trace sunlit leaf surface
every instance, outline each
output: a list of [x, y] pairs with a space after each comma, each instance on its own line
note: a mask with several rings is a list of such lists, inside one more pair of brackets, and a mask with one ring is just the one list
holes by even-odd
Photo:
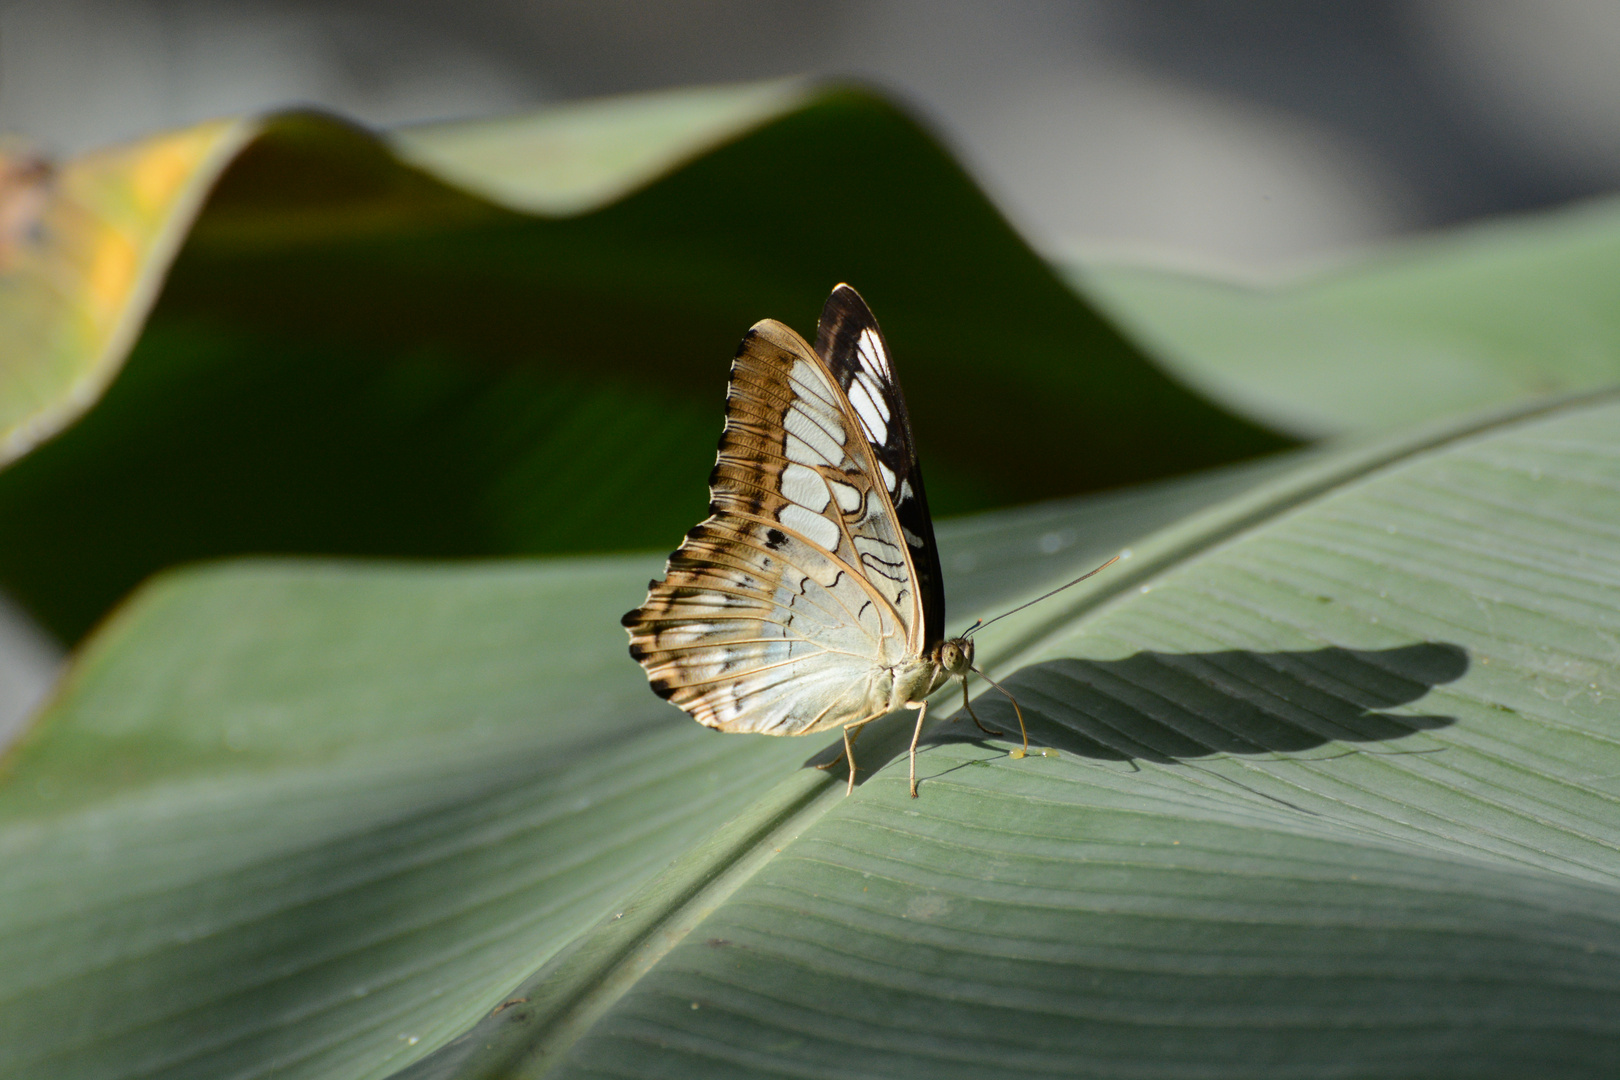
[[0, 406], [0, 464], [12, 460], [61, 429], [94, 401], [113, 377], [140, 330], [161, 282], [149, 269], [170, 262], [220, 165], [243, 146], [250, 124], [215, 122], [86, 156], [60, 166], [22, 151], [0, 154]]
[[414, 126], [395, 131], [388, 140], [402, 158], [508, 208], [549, 216], [567, 216], [598, 208], [653, 181], [676, 166], [814, 100], [816, 89], [800, 79], [781, 82], [694, 88], [586, 101], [508, 118]]
[[[986, 632], [982, 656], [1024, 703], [1037, 753], [1023, 759], [944, 713], [920, 759], [922, 798], [907, 799], [901, 724], [862, 739], [866, 781], [846, 800], [839, 780], [801, 766], [817, 742], [708, 734], [648, 694], [614, 624], [657, 562], [618, 558], [450, 568], [251, 564], [186, 573], [151, 587], [92, 640], [55, 707], [13, 757], [0, 795], [2, 1075], [382, 1077], [419, 1058], [406, 1076], [1347, 1076], [1608, 1076], [1620, 1059], [1619, 683], [1620, 552], [1620, 404], [1585, 400], [1213, 479], [1203, 500], [1191, 481], [1138, 497], [1032, 509], [963, 523], [945, 541], [953, 588], [956, 621], [1093, 564], [1097, 535], [1132, 552], [1106, 576]], [[1007, 729], [1010, 709], [983, 697], [984, 718]], [[1114, 515], [1154, 532], [1105, 531]]]
[[[922, 799], [909, 800], [900, 756], [846, 801], [833, 794], [780, 824], [772, 851], [699, 912], [668, 904], [665, 923], [689, 928], [673, 946], [650, 936], [622, 960], [583, 944], [525, 985], [527, 1017], [491, 1020], [408, 1076], [735, 1076], [755, 1075], [994, 1076], [1604, 1076], [1620, 1061], [1620, 946], [1615, 654], [1620, 594], [1614, 522], [1620, 519], [1620, 407], [1608, 400], [1492, 424], [1382, 460], [1345, 456], [1343, 483], [1323, 489], [1321, 473], [1261, 489], [1278, 512], [1239, 529], [1206, 511], [1207, 546], [1191, 551], [1186, 528], [1143, 542], [1122, 580], [1099, 586], [1030, 646], [1001, 661], [1050, 755], [1013, 760], [968, 730], [947, 728], [924, 755]], [[612, 939], [611, 922], [586, 941]], [[655, 881], [648, 900], [675, 890]]]
[[1144, 267], [1094, 266], [1071, 271], [1070, 278], [1178, 375], [1242, 412], [1305, 437], [1384, 429], [1540, 395], [1588, 390], [1620, 382], [1620, 202], [1605, 200], [1511, 220], [1483, 223], [1349, 262], [1340, 269], [1271, 288], [1238, 285]]

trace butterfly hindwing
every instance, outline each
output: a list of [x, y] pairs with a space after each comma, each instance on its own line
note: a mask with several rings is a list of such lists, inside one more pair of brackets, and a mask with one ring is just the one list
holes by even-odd
[[888, 475], [833, 373], [795, 332], [768, 319], [748, 332], [733, 364], [724, 432], [711, 481], [711, 517], [692, 530], [670, 559], [666, 581], [653, 583], [646, 604], [627, 615], [632, 655], [645, 666], [655, 690], [708, 725], [728, 730], [791, 734], [862, 720], [888, 710], [893, 666], [917, 654], [923, 640], [925, 601], [917, 588], [903, 530], [889, 504]]
[[878, 477], [884, 485], [907, 548], [924, 615], [923, 641], [930, 644], [946, 636], [943, 580], [920, 468], [914, 444], [906, 404], [885, 342], [874, 316], [858, 293], [846, 284], [838, 285], [827, 300], [818, 327], [816, 351], [849, 402], [878, 463]]

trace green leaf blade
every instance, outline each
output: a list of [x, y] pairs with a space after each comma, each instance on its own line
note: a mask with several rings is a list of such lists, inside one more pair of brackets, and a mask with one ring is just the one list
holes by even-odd
[[[1393, 1076], [1506, 1075], [1531, 1066], [1576, 1076], [1613, 1058], [1616, 931], [1608, 895], [1596, 889], [1548, 889], [1544, 883], [1278, 831], [1256, 835], [1256, 822], [1189, 822], [1184, 803], [1171, 813], [1061, 796], [1074, 782], [998, 790], [980, 768], [963, 780], [934, 784], [935, 807], [912, 811], [897, 783], [886, 800], [834, 814], [668, 958], [572, 1054], [560, 1076], [718, 1076], [778, 1073], [973, 1076], [1313, 1076], [1353, 1072]], [[986, 831], [971, 821], [1017, 822]]]
[[[186, 571], [146, 588], [92, 639], [53, 705], [9, 756], [0, 795], [0, 840], [9, 868], [0, 885], [0, 1075], [133, 1076], [381, 1076], [418, 1057], [499, 1005], [534, 970], [563, 961], [588, 927], [623, 910], [628, 898], [652, 888], [643, 931], [666, 925], [665, 907], [694, 885], [656, 886], [669, 863], [732, 818], [744, 849], [721, 847], [696, 880], [740, 858], [750, 836], [792, 822], [805, 792], [840, 800], [842, 781], [798, 768], [818, 743], [706, 733], [658, 701], [627, 654], [617, 615], [636, 603], [658, 560], [639, 558], [457, 567], [257, 562]], [[1088, 521], [1107, 514], [1116, 539], [1265, 477], [1269, 467], [1228, 474], [1207, 490], [1170, 484], [1164, 509], [1143, 493], [1016, 511], [1000, 526], [1021, 548], [998, 551], [989, 520], [940, 527], [947, 549], [980, 561], [951, 582], [961, 616], [1062, 576], [1072, 559], [1095, 557]], [[525, 1001], [500, 1012], [524, 1040]], [[1074, 539], [1062, 547], [1039, 542], [1054, 531]]]
[[[1619, 454], [1620, 407], [1602, 398], [1499, 420], [1415, 445], [1370, 471], [1350, 455], [1342, 484], [1303, 501], [1274, 485], [1275, 512], [1234, 534], [1222, 528], [1139, 587], [1098, 586], [1106, 599], [994, 665], [1023, 703], [1033, 742], [1060, 752], [1013, 761], [961, 721], [940, 725], [919, 761], [922, 798], [908, 799], [899, 732], [886, 745], [895, 760], [819, 816], [572, 1041], [536, 1044], [526, 1055], [414, 1071], [411, 1076], [909, 1075], [1430, 1076], [1602, 1075], [1620, 1056], [1617, 800], [1620, 728], [1613, 676], [1593, 662], [1614, 647], [1620, 580], [1610, 541], [1620, 493], [1602, 471]], [[1007, 730], [1009, 708], [981, 698], [981, 716]]]
[[[623, 653], [619, 592], [649, 567], [625, 560], [558, 571], [509, 567], [442, 571], [272, 566], [188, 574], [153, 590], [90, 652], [55, 710], [16, 751], [0, 810], [9, 873], [0, 888], [3, 1024], [0, 1074], [73, 1076], [386, 1075], [493, 1008], [501, 994], [670, 860], [776, 781], [780, 766], [762, 767], [756, 755], [802, 750], [771, 740], [722, 740], [667, 716]], [[534, 615], [592, 604], [594, 636]], [[97, 1018], [82, 1028], [49, 1020], [66, 1014]]]
[[1305, 438], [1384, 430], [1542, 396], [1587, 391], [1620, 383], [1620, 323], [1611, 299], [1620, 276], [1620, 209], [1612, 199], [1506, 220], [1490, 221], [1388, 249], [1334, 270], [1282, 284], [1253, 286], [1134, 265], [1071, 267], [1068, 277], [1182, 379], [1246, 414]]

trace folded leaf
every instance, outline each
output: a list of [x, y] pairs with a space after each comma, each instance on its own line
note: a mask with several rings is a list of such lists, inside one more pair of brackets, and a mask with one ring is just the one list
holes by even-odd
[[[749, 325], [774, 316], [807, 332], [833, 284], [855, 282], [879, 312], [906, 383], [935, 508], [958, 513], [1168, 476], [1281, 448], [1291, 441], [1209, 403], [1165, 375], [1035, 256], [939, 145], [893, 105], [860, 90], [769, 85], [573, 106], [526, 119], [417, 131], [385, 141], [326, 117], [294, 113], [167, 137], [219, 145], [175, 177], [187, 195], [151, 227], [187, 243], [143, 247], [109, 298], [131, 333], [60, 362], [93, 371], [92, 391], [62, 400], [0, 379], [19, 424], [75, 424], [0, 475], [0, 582], [62, 639], [74, 640], [146, 574], [179, 562], [245, 552], [442, 556], [669, 548], [703, 511], [730, 357]], [[44, 233], [38, 260], [13, 269], [30, 290], [51, 260], [55, 233]], [[78, 268], [51, 288], [91, 290], [89, 272]], [[123, 351], [160, 287], [142, 335], [125, 362]], [[126, 155], [137, 164], [156, 153], [156, 143]]]

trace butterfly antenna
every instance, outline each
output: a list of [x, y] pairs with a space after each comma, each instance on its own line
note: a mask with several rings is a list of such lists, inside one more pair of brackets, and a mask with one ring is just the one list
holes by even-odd
[[980, 620], [963, 633], [962, 637], [969, 637], [974, 633], [1010, 615], [1032, 606], [1090, 578], [1118, 561], [1122, 556], [1117, 555], [1096, 568], [1036, 598], [998, 615], [987, 621]]
[[1027, 730], [1019, 705], [1014, 696], [993, 680], [980, 669], [975, 666], [969, 669], [978, 675], [1005, 696], [1012, 704], [1020, 726], [1023, 744], [1021, 752], [1015, 752], [1012, 756], [1021, 758], [1027, 756], [1029, 745]]

